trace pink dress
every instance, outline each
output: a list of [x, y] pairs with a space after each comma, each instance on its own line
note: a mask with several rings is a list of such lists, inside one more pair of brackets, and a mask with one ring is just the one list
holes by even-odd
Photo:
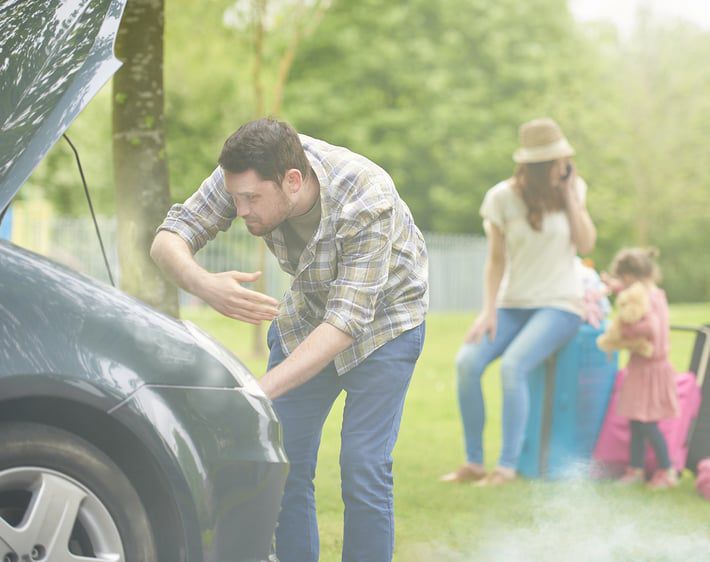
[[650, 292], [650, 310], [644, 318], [633, 324], [624, 324], [622, 330], [624, 337], [631, 338], [641, 337], [650, 340], [654, 347], [653, 355], [648, 359], [632, 352], [627, 368], [627, 374], [622, 383], [619, 396], [618, 409], [619, 414], [632, 420], [650, 422], [678, 416], [678, 404], [676, 390], [675, 372], [668, 359], [669, 347], [669, 333], [668, 306], [664, 290], [653, 288]]

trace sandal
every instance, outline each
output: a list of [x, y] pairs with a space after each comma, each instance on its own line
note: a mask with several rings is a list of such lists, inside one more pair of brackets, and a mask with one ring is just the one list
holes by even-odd
[[479, 481], [476, 485], [482, 487], [502, 486], [513, 482], [518, 479], [515, 470], [503, 467], [497, 467], [494, 471]]
[[675, 470], [671, 469], [662, 469], [656, 471], [653, 476], [648, 485], [649, 488], [653, 490], [663, 490], [672, 488], [678, 485], [678, 479]]
[[645, 479], [644, 474], [644, 470], [640, 468], [627, 467], [623, 475], [616, 481], [617, 485], [625, 486], [643, 483]]
[[469, 463], [463, 465], [456, 470], [440, 477], [440, 481], [450, 483], [460, 483], [478, 481], [486, 477], [486, 472], [484, 466]]

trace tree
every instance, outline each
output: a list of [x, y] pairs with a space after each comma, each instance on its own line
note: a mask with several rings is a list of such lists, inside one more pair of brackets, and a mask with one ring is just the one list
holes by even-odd
[[[316, 32], [295, 41], [297, 27], [318, 21], [312, 0], [210, 1], [172, 0], [166, 4], [166, 123], [172, 196], [178, 202], [189, 196], [213, 167], [224, 139], [238, 124], [268, 112], [283, 116], [303, 132], [354, 149], [387, 168], [422, 229], [443, 232], [482, 232], [478, 210], [484, 191], [511, 172], [518, 124], [544, 113], [557, 119], [576, 148], [578, 169], [589, 185], [588, 205], [600, 233], [593, 259], [604, 268], [619, 247], [643, 243], [660, 246], [668, 296], [683, 301], [710, 299], [710, 263], [705, 259], [710, 199], [710, 181], [704, 171], [710, 124], [710, 66], [706, 64], [710, 33], [690, 24], [650, 18], [631, 37], [620, 37], [612, 25], [574, 23], [563, 0], [499, 0], [411, 0], [405, 3], [382, 0], [339, 0], [328, 10]], [[69, 134], [81, 151], [97, 209], [112, 214], [111, 161], [101, 142], [108, 105], [101, 94], [78, 118]], [[85, 205], [68, 150], [62, 144], [52, 150], [31, 181], [63, 212], [85, 215]], [[262, 40], [257, 48], [252, 20], [254, 6], [261, 6]], [[283, 103], [277, 103], [280, 68], [284, 77]], [[255, 255], [252, 263], [235, 263], [235, 267], [258, 268]], [[259, 52], [260, 72], [254, 71], [255, 52]]]
[[549, 98], [546, 94], [570, 72], [564, 63], [574, 58], [574, 26], [564, 0], [501, 0], [493, 3], [483, 0], [413, 0], [404, 4], [379, 0], [343, 0], [334, 7], [315, 38], [299, 54], [294, 65], [292, 87], [287, 95], [288, 113], [301, 130], [347, 146], [372, 158], [392, 174], [398, 187], [422, 229], [455, 232], [482, 232], [478, 208], [485, 190], [512, 173], [512, 157], [518, 123], [541, 114]]
[[661, 22], [647, 12], [640, 12], [637, 30], [631, 42], [620, 46], [619, 87], [623, 95], [628, 141], [625, 163], [627, 175], [632, 186], [633, 212], [628, 239], [638, 245], [653, 245], [660, 248], [665, 287], [673, 300], [710, 299], [710, 262], [705, 259], [710, 231], [710, 180], [705, 172], [704, 163], [710, 150], [707, 134], [710, 126], [710, 70], [705, 62], [710, 45], [710, 34], [693, 25], [680, 22]]
[[[270, 46], [277, 55], [278, 63], [270, 69], [273, 76], [270, 117], [278, 117], [282, 109], [284, 93], [294, 59], [302, 40], [313, 33], [331, 4], [331, 0], [239, 0], [225, 12], [225, 22], [250, 39], [251, 47], [251, 80], [254, 103], [254, 118], [263, 117], [267, 101], [264, 89], [264, 66], [265, 52]], [[259, 244], [258, 269], [263, 273], [256, 283], [256, 289], [260, 292], [266, 292], [266, 247], [263, 242]], [[263, 331], [261, 324], [256, 324], [253, 333], [253, 354], [258, 357], [265, 355]], [[280, 40], [284, 33], [288, 27], [286, 43]], [[275, 45], [267, 44], [270, 37]]]
[[[271, 74], [272, 87], [269, 98], [271, 102], [269, 115], [276, 117], [280, 115], [282, 109], [284, 94], [293, 63], [302, 41], [313, 34], [334, 0], [238, 0], [225, 11], [224, 22], [249, 41], [251, 49], [251, 80], [253, 91], [255, 117], [261, 117], [265, 115], [268, 100], [264, 88], [264, 74]], [[269, 65], [269, 58], [276, 62]]]
[[117, 233], [122, 289], [174, 316], [178, 315], [177, 289], [166, 281], [150, 258], [149, 251], [156, 227], [161, 221], [170, 202], [163, 119], [163, 0], [128, 0], [116, 43], [116, 55], [125, 63], [113, 79], [113, 136], [114, 176], [116, 189]]

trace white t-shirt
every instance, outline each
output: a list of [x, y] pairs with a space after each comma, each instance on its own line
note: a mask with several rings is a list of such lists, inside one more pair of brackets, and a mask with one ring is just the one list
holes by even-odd
[[[497, 307], [528, 308], [551, 307], [572, 312], [582, 316], [583, 288], [575, 267], [576, 248], [571, 238], [571, 230], [565, 210], [544, 213], [541, 231], [534, 230], [527, 221], [527, 208], [522, 198], [514, 189], [512, 180], [508, 179], [496, 185], [487, 192], [480, 210], [484, 219], [496, 225], [502, 232], [505, 238], [506, 260], [504, 274], [497, 296]], [[575, 186], [582, 202], [586, 199], [587, 185], [579, 176]]]

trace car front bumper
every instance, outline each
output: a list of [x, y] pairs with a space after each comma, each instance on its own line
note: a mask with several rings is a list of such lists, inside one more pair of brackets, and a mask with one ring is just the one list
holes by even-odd
[[179, 387], [147, 385], [138, 390], [132, 397], [112, 412], [115, 417], [133, 429], [157, 461], [175, 500], [184, 532], [188, 562], [252, 562], [274, 560], [270, 556], [273, 538], [289, 464], [282, 446], [281, 427], [268, 400], [254, 396], [240, 389]]

